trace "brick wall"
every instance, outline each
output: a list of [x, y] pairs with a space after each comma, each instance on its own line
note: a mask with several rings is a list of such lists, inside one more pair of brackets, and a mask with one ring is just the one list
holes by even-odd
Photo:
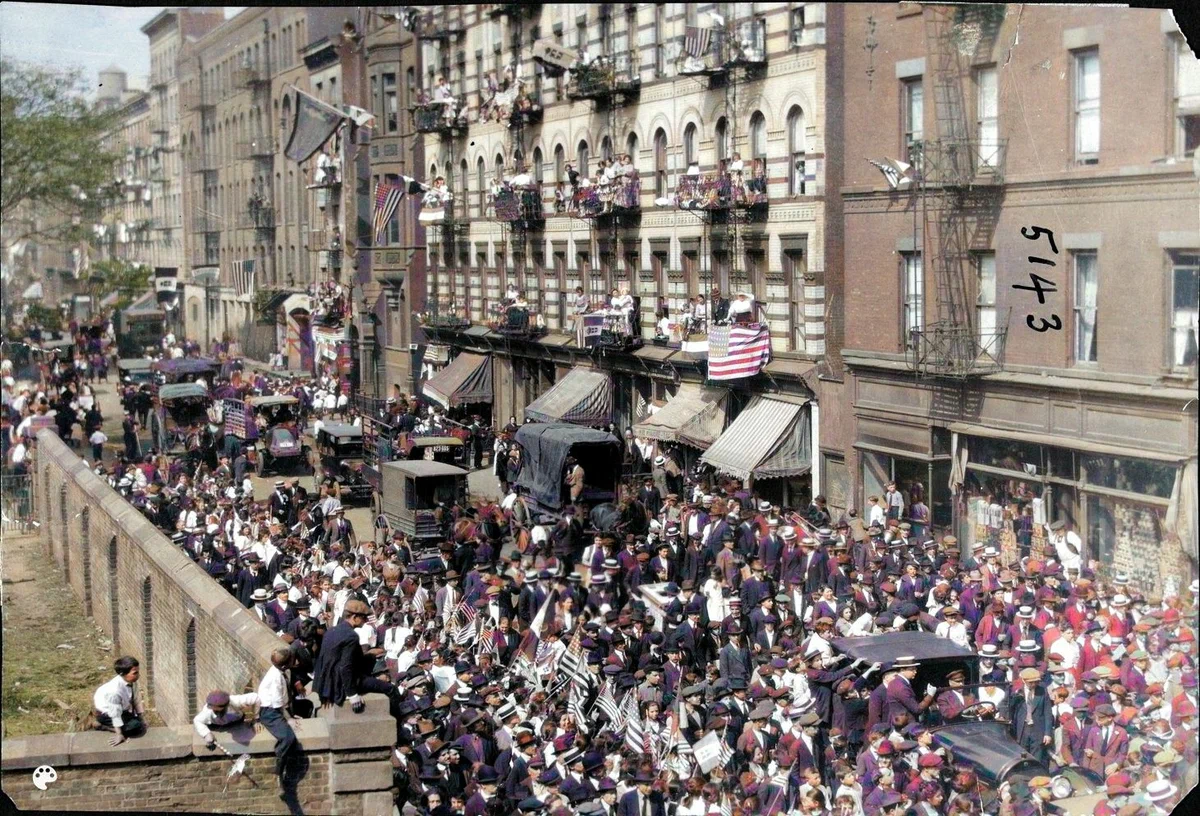
[[136, 510], [98, 477], [51, 432], [40, 434], [35, 485], [42, 514], [41, 534], [47, 541], [55, 563], [65, 574], [82, 607], [114, 641], [113, 655], [129, 654], [138, 658], [143, 667], [142, 693], [168, 725], [187, 725], [206, 693], [218, 688], [240, 693], [247, 684], [256, 684], [269, 666], [269, 654], [280, 642], [267, 627], [252, 616]]
[[[318, 718], [298, 722], [295, 728], [304, 760], [293, 767], [299, 781], [282, 800], [278, 794], [274, 776], [274, 739], [266, 731], [256, 734], [248, 723], [213, 733], [232, 756], [250, 755], [241, 778], [227, 778], [233, 761], [219, 750], [208, 751], [190, 727], [151, 728], [146, 735], [116, 747], [108, 746], [109, 734], [98, 732], [46, 735], [4, 741], [0, 767], [3, 790], [21, 810], [161, 811], [259, 813], [352, 814], [366, 816], [390, 816], [392, 809], [390, 747], [395, 727], [384, 698], [371, 694], [365, 714], [355, 715], [345, 709], [324, 710]], [[32, 783], [33, 768], [50, 764], [58, 778], [41, 792]]]

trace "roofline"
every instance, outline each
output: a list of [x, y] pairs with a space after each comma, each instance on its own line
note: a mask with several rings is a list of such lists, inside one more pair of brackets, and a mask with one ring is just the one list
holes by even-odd
[[160, 24], [165, 22], [170, 17], [178, 18], [178, 13], [176, 7], [167, 7], [156, 15], [149, 21], [140, 28], [140, 31], [148, 37], [152, 35], [152, 31], [159, 27]]

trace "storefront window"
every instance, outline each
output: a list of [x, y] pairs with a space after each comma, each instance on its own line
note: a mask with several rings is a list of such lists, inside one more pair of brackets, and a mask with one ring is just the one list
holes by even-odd
[[1017, 472], [1023, 472], [1031, 476], [1045, 475], [1042, 457], [1042, 449], [1040, 445], [1005, 439], [993, 439], [981, 437], [970, 437], [967, 441], [970, 462]]
[[1177, 467], [1170, 464], [1132, 458], [1082, 455], [1085, 482], [1091, 485], [1162, 498], [1169, 498], [1173, 489]]
[[1066, 449], [1046, 446], [1045, 451], [1049, 462], [1050, 474], [1054, 477], [1072, 480], [1078, 480], [1078, 458], [1073, 451]]
[[864, 518], [870, 517], [866, 506], [866, 499], [871, 496], [883, 497], [885, 492], [884, 485], [891, 479], [891, 459], [886, 455], [863, 451], [861, 455], [863, 478], [863, 489], [864, 509], [862, 514]]
[[1103, 573], [1110, 575], [1118, 571], [1129, 574], [1131, 586], [1143, 591], [1152, 591], [1163, 586], [1160, 559], [1163, 534], [1164, 508], [1110, 496], [1088, 495], [1087, 500], [1088, 530], [1087, 544], [1091, 555], [1098, 560]]

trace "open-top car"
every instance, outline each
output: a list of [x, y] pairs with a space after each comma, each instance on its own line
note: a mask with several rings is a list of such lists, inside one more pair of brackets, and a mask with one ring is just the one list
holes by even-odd
[[255, 472], [261, 477], [272, 471], [279, 473], [311, 472], [309, 449], [301, 440], [299, 399], [288, 395], [249, 396], [246, 400], [224, 398], [222, 409], [226, 437], [240, 440], [241, 446], [252, 446], [256, 453]]
[[154, 413], [159, 424], [160, 443], [164, 451], [170, 452], [185, 449], [188, 435], [206, 427], [209, 421], [209, 411], [213, 403], [209, 390], [204, 384], [195, 381], [160, 386], [157, 396], [161, 410]]
[[153, 361], [143, 358], [125, 358], [119, 360], [117, 365], [119, 378], [122, 383], [138, 386], [142, 384], [152, 384], [155, 380], [152, 368]]
[[339, 497], [343, 504], [370, 504], [373, 493], [373, 487], [363, 474], [363, 436], [361, 427], [342, 423], [325, 423], [315, 434], [314, 469], [319, 482], [332, 482], [337, 485]]

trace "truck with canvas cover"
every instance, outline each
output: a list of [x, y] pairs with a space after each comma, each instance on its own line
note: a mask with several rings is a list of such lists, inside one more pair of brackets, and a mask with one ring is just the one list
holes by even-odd
[[435, 551], [438, 543], [450, 537], [450, 510], [456, 503], [465, 507], [468, 492], [467, 471], [453, 465], [427, 460], [402, 460], [384, 463], [380, 469], [382, 485], [380, 493], [380, 510], [392, 527], [405, 533], [417, 547], [416, 557], [422, 557], [420, 550], [432, 547]]
[[621, 472], [622, 454], [620, 441], [610, 433], [570, 424], [533, 422], [520, 426], [514, 438], [521, 451], [522, 462], [515, 481], [519, 492], [543, 511], [557, 512], [570, 501], [565, 479], [567, 474], [567, 458], [573, 458], [584, 471], [584, 488], [580, 499], [591, 506], [615, 501]]

